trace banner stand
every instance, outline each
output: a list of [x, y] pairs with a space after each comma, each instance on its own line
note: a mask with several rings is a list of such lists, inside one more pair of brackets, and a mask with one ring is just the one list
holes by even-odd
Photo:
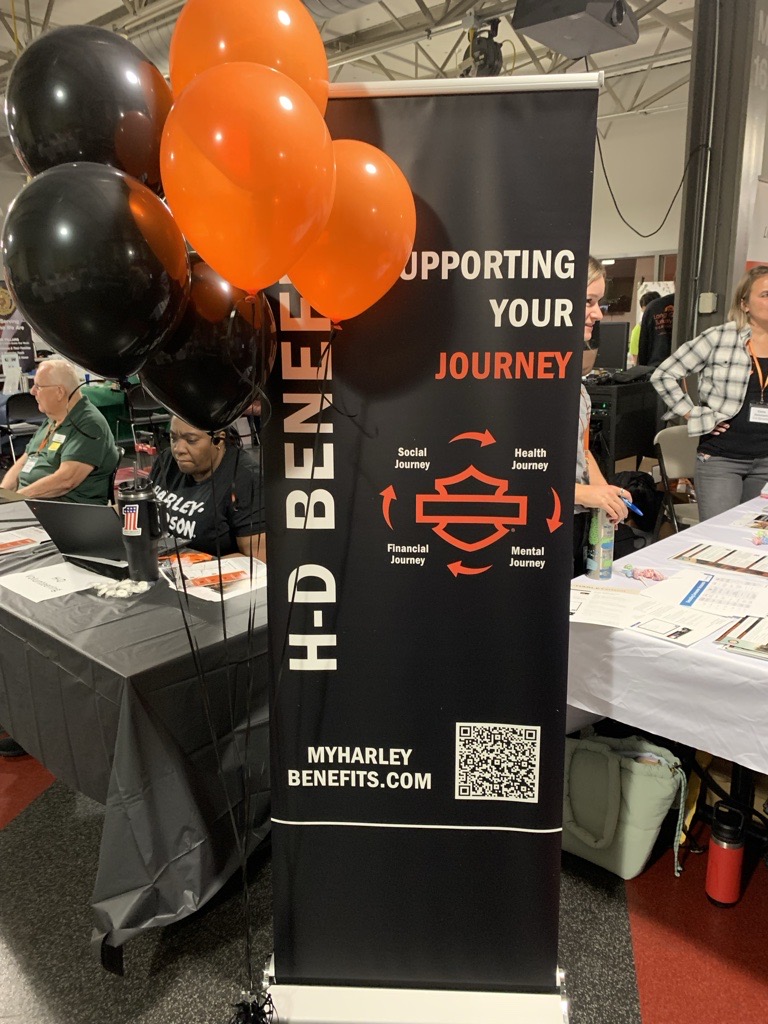
[[562, 970], [556, 971], [559, 993], [545, 994], [450, 990], [381, 988], [320, 985], [302, 985], [278, 984], [274, 982], [274, 964], [271, 958], [265, 970], [265, 990], [278, 1010], [281, 1024], [359, 1024], [364, 1021], [368, 1024], [465, 1024], [470, 1020], [485, 1024], [569, 1024], [569, 1011]]
[[279, 348], [265, 394], [271, 414], [261, 432], [270, 549], [268, 597], [272, 679], [270, 711], [274, 960], [264, 984], [278, 1020], [295, 1024], [486, 1024], [560, 1024], [568, 1018], [558, 961], [564, 747], [574, 484], [599, 76], [591, 74], [357, 84], [332, 90], [326, 118], [332, 137], [375, 145], [397, 162], [413, 191], [417, 208], [417, 240], [399, 280], [376, 304], [335, 331], [284, 278], [270, 291], [279, 327]]

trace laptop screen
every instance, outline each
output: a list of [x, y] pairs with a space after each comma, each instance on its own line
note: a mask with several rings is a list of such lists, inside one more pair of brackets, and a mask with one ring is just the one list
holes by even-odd
[[27, 503], [32, 512], [62, 555], [106, 559], [122, 562], [127, 558], [123, 542], [120, 519], [112, 506], [34, 499], [27, 499]]

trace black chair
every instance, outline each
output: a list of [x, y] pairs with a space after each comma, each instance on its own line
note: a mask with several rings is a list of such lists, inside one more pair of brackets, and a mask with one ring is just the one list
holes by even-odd
[[[170, 421], [170, 414], [166, 408], [159, 403], [139, 383], [131, 386], [126, 392], [126, 413], [119, 417], [116, 424], [116, 439], [119, 443], [126, 442], [135, 446], [135, 439], [134, 430], [139, 429], [146, 429], [152, 432], [155, 447], [159, 447], [161, 438]], [[127, 428], [127, 433], [124, 437], [122, 430], [123, 425]]]
[[30, 392], [21, 392], [8, 395], [4, 411], [4, 417], [0, 425], [0, 439], [8, 438], [9, 447], [12, 460], [15, 464], [18, 456], [15, 449], [14, 440], [18, 437], [28, 438], [34, 435], [46, 417], [39, 409], [35, 398]]

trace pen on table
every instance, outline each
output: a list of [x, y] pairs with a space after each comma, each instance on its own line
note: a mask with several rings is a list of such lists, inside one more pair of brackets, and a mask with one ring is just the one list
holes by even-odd
[[635, 505], [626, 498], [622, 496], [620, 496], [625, 505], [633, 512], [637, 515], [642, 516], [643, 514], [641, 510]]

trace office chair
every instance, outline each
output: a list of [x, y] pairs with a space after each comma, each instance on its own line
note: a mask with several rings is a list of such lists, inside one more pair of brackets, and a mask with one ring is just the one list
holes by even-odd
[[669, 521], [676, 532], [699, 522], [699, 509], [695, 503], [675, 503], [670, 486], [670, 480], [685, 478], [693, 480], [695, 470], [698, 439], [690, 436], [686, 425], [663, 428], [654, 438], [661, 476], [663, 491], [663, 500], [654, 532], [654, 539], [658, 539], [659, 533], [665, 519]]
[[[167, 428], [170, 421], [170, 413], [138, 383], [131, 386], [125, 393], [127, 414], [117, 418], [116, 429], [116, 440], [119, 442], [124, 440], [135, 446], [135, 439], [132, 432], [137, 428], [149, 429], [153, 435], [155, 446], [159, 447], [160, 440], [163, 430]], [[122, 423], [127, 426], [130, 437], [123, 438], [121, 431]]]
[[13, 463], [17, 461], [14, 443], [16, 437], [32, 437], [46, 418], [44, 414], [40, 412], [35, 398], [30, 392], [22, 392], [8, 395], [4, 412], [4, 422], [0, 422], [0, 438], [8, 437], [10, 451]]

